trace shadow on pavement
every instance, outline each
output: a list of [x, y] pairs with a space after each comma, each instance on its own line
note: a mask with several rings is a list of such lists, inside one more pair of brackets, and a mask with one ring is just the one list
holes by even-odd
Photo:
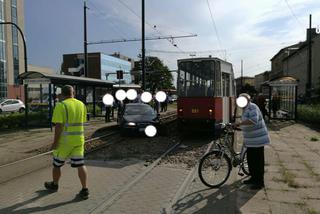
[[[221, 213], [228, 214], [241, 213], [239, 208], [240, 208], [250, 200], [258, 191], [256, 190], [249, 190], [247, 186], [241, 184], [241, 181], [238, 181], [232, 184], [223, 186], [216, 191], [210, 194], [205, 192], [212, 190], [210, 189], [206, 189], [191, 193], [178, 201], [173, 206], [173, 212], [176, 213], [189, 213], [189, 212], [202, 214]], [[201, 206], [195, 210], [187, 210], [193, 207], [197, 207], [201, 202]], [[240, 198], [238, 194], [242, 194]], [[203, 202], [205, 205], [203, 206]]]
[[291, 120], [289, 121], [275, 120], [271, 120], [273, 121], [270, 121], [267, 125], [270, 130], [275, 131], [279, 131], [284, 128], [294, 125], [296, 122]]
[[87, 160], [85, 163], [86, 166], [100, 167], [107, 168], [120, 169], [124, 167], [141, 163], [144, 163], [144, 161], [138, 159], [132, 158], [128, 159], [124, 159], [108, 160], [102, 161], [104, 160]]
[[36, 201], [49, 195], [53, 193], [46, 190], [38, 190], [37, 192], [36, 190], [37, 196], [34, 197], [27, 200], [13, 205], [9, 207], [3, 208], [0, 209], [0, 213], [20, 214], [34, 213], [35, 212], [45, 211], [59, 207], [67, 204], [74, 203], [82, 201], [83, 200], [77, 197], [69, 201], [52, 204], [45, 206], [38, 206], [25, 208], [19, 209], [18, 208], [30, 205]]

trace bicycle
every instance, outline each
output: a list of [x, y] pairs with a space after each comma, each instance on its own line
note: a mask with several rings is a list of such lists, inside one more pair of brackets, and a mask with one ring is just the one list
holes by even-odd
[[[234, 151], [234, 136], [235, 130], [241, 130], [239, 129], [234, 129], [230, 123], [228, 124], [221, 124], [221, 135], [219, 139], [214, 141], [213, 147], [214, 149], [206, 154], [202, 157], [199, 163], [198, 172], [200, 179], [202, 183], [209, 187], [214, 188], [219, 187], [225, 183], [229, 177], [232, 167], [238, 167], [239, 165], [238, 175], [243, 176], [244, 174], [249, 175], [249, 173], [246, 155], [247, 153], [246, 147], [243, 145], [240, 152], [238, 153]], [[221, 179], [219, 174], [221, 173]]]

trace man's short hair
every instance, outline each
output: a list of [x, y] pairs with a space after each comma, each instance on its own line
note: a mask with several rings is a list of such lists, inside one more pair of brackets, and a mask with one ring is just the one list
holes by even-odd
[[70, 85], [66, 85], [64, 86], [63, 86], [61, 90], [61, 94], [64, 96], [72, 96], [73, 94], [73, 87]]

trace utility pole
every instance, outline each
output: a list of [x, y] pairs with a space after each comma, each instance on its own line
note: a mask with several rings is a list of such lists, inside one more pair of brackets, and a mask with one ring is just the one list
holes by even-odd
[[87, 46], [87, 20], [86, 11], [88, 7], [86, 5], [86, 0], [84, 0], [84, 76], [87, 77], [88, 75], [87, 76], [88, 68], [88, 63], [87, 59], [88, 61]]
[[306, 97], [309, 98], [311, 97], [311, 87], [312, 69], [312, 36], [311, 32], [312, 24], [312, 16], [310, 13], [309, 18], [309, 26], [308, 43], [308, 52], [307, 75], [306, 92]]
[[241, 88], [240, 92], [242, 93], [243, 87], [243, 60], [241, 60]]
[[142, 89], [145, 90], [145, 85], [146, 87], [145, 80], [145, 0], [142, 0], [142, 24], [141, 22], [142, 26], [142, 66], [141, 64], [142, 72]]

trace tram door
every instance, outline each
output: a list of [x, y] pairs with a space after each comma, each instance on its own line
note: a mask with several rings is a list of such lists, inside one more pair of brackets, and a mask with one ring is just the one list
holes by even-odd
[[226, 123], [230, 122], [230, 116], [231, 103], [230, 96], [231, 92], [230, 78], [230, 74], [226, 73], [222, 73], [222, 90], [223, 108], [223, 122]]

